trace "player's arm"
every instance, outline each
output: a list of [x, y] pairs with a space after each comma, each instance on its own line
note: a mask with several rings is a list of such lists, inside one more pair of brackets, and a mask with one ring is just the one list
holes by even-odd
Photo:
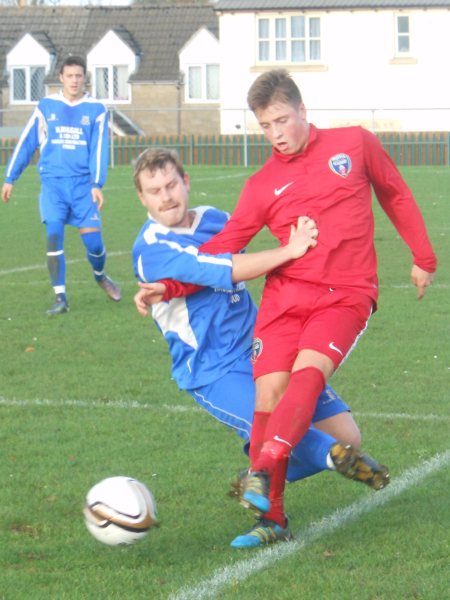
[[92, 192], [92, 196], [93, 202], [97, 203], [99, 211], [100, 210], [101, 210], [103, 206], [104, 202], [104, 198], [103, 193], [101, 189], [96, 187], [93, 187], [91, 191]]
[[134, 297], [134, 302], [137, 310], [144, 318], [148, 313], [148, 306], [161, 302], [163, 300], [166, 287], [162, 282], [147, 283], [137, 282], [140, 288]]
[[[310, 248], [314, 248], [317, 244], [318, 231], [315, 222], [307, 217], [300, 217], [296, 226], [291, 226], [289, 243], [282, 247], [254, 253], [232, 255], [232, 265], [231, 278], [234, 283], [245, 280], [253, 279], [265, 274], [288, 261], [302, 257]], [[167, 286], [171, 281], [166, 280], [150, 283], [139, 283], [140, 289], [134, 297], [134, 302], [139, 313], [145, 317], [147, 313], [148, 306], [166, 300]], [[197, 290], [202, 288], [196, 286]]]
[[2, 199], [4, 203], [8, 202], [12, 194], [13, 187], [13, 183], [4, 183], [2, 187]]
[[417, 297], [420, 301], [423, 297], [425, 292], [425, 288], [431, 285], [433, 281], [434, 277], [434, 273], [430, 273], [422, 269], [416, 265], [413, 265], [411, 272], [411, 282], [416, 286], [417, 290]]
[[292, 224], [289, 242], [287, 245], [264, 251], [246, 254], [234, 254], [232, 257], [233, 266], [232, 271], [232, 278], [234, 283], [247, 280], [254, 279], [271, 271], [288, 261], [300, 258], [311, 248], [317, 246], [317, 239], [318, 231], [315, 222], [311, 219], [307, 217], [299, 217], [296, 227]]
[[368, 169], [369, 176], [378, 200], [383, 209], [393, 224], [400, 236], [410, 249], [413, 259], [413, 265], [411, 273], [411, 280], [417, 288], [417, 296], [420, 300], [425, 293], [425, 288], [431, 284], [437, 264], [437, 260], [427, 233], [423, 217], [412, 193], [393, 162], [382, 147], [378, 139], [371, 132], [364, 131], [365, 162]]
[[[223, 229], [200, 247], [198, 251], [214, 255], [225, 252], [236, 254], [245, 248], [253, 237], [263, 228], [265, 221], [264, 209], [260, 203], [253, 200], [259, 197], [259, 192], [254, 190], [251, 178], [246, 181], [238, 202], [230, 218], [225, 225]], [[179, 281], [163, 279], [166, 289], [163, 300], [167, 301], [173, 298], [187, 296], [199, 291], [201, 287]]]
[[95, 120], [94, 127], [89, 150], [89, 167], [91, 176], [92, 190], [92, 200], [98, 204], [99, 209], [103, 208], [104, 200], [102, 189], [106, 181], [109, 157], [109, 142], [108, 119], [108, 112], [105, 106], [104, 110], [99, 114]]
[[6, 168], [5, 183], [2, 189], [2, 200], [7, 203], [11, 196], [14, 182], [18, 179], [23, 171], [28, 165], [32, 159], [36, 150], [46, 137], [47, 131], [45, 119], [38, 106], [29, 119], [22, 133]]

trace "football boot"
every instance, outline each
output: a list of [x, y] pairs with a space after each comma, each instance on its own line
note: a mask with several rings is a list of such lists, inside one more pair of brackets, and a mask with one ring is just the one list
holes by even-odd
[[341, 442], [337, 442], [330, 448], [330, 456], [337, 472], [350, 479], [361, 482], [376, 490], [382, 489], [390, 483], [390, 475], [387, 467], [378, 463], [372, 458], [356, 449], [352, 445]]

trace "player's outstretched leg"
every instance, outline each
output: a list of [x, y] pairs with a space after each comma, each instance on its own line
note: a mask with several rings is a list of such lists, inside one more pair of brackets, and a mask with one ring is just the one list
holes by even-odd
[[364, 483], [375, 490], [380, 490], [390, 483], [390, 475], [387, 467], [378, 463], [372, 458], [356, 449], [349, 444], [341, 442], [337, 442], [330, 448], [330, 456], [337, 472], [348, 478]]
[[287, 519], [284, 527], [282, 527], [273, 521], [263, 518], [258, 518], [254, 526], [246, 533], [237, 537], [230, 543], [233, 548], [255, 548], [282, 541], [287, 541], [293, 538], [289, 529]]

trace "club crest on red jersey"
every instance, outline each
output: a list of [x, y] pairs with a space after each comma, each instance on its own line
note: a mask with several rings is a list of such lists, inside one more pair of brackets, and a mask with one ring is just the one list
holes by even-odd
[[352, 168], [352, 163], [350, 158], [347, 154], [341, 153], [333, 156], [329, 159], [328, 163], [331, 170], [336, 174], [344, 178], [348, 176]]
[[252, 352], [251, 359], [252, 363], [255, 363], [258, 358], [261, 354], [263, 349], [263, 343], [261, 339], [259, 338], [255, 338], [253, 339], [252, 348]]

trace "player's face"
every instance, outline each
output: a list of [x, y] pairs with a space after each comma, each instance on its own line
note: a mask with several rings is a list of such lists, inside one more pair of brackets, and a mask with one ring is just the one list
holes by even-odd
[[186, 173], [183, 178], [178, 172], [174, 165], [167, 163], [163, 169], [159, 169], [152, 173], [148, 170], [142, 171], [139, 176], [141, 191], [138, 191], [138, 195], [144, 207], [152, 218], [156, 221], [167, 227], [190, 227], [190, 218], [188, 210], [189, 179]]
[[260, 125], [267, 140], [282, 154], [290, 155], [302, 151], [305, 147], [307, 143], [309, 134], [309, 125], [306, 119], [306, 110], [303, 103], [296, 107], [290, 104], [281, 102], [276, 102], [266, 108], [255, 111], [255, 115]]
[[74, 65], [68, 66], [67, 64], [60, 75], [60, 80], [63, 85], [63, 94], [66, 99], [73, 102], [81, 98], [84, 94], [85, 76], [82, 66]]

